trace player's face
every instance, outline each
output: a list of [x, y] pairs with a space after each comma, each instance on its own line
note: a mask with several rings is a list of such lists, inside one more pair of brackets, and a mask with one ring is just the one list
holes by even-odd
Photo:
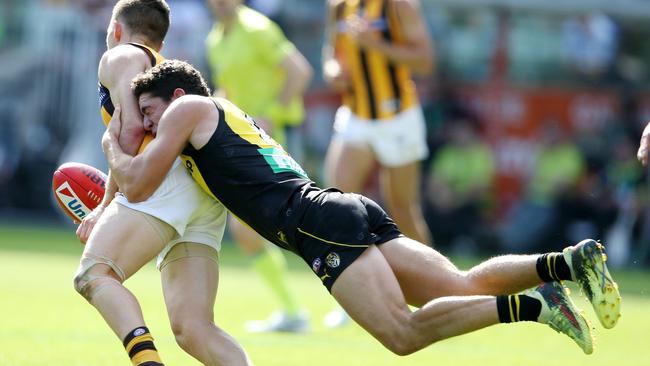
[[233, 17], [236, 13], [237, 7], [242, 4], [242, 0], [209, 0], [209, 4], [213, 11], [216, 16], [221, 19], [228, 19]]
[[153, 96], [149, 93], [143, 93], [139, 98], [139, 102], [140, 110], [143, 116], [143, 124], [145, 130], [151, 132], [154, 137], [157, 132], [158, 124], [162, 115], [172, 101], [166, 101], [162, 98]]

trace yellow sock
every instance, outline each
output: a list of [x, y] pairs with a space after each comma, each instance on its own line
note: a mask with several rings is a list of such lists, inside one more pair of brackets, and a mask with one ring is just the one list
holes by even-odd
[[153, 342], [153, 338], [149, 332], [148, 328], [141, 326], [128, 333], [123, 342], [123, 344], [132, 362], [133, 366], [164, 366], [155, 347]]

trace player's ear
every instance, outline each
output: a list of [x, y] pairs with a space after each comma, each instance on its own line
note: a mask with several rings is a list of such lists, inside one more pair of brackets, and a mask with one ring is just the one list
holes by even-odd
[[119, 22], [115, 21], [114, 20], [113, 35], [114, 37], [117, 42], [119, 43], [122, 37], [122, 33], [123, 29], [121, 24]]
[[186, 92], [181, 88], [175, 88], [173, 92], [173, 99], [176, 99], [184, 95], [186, 95]]

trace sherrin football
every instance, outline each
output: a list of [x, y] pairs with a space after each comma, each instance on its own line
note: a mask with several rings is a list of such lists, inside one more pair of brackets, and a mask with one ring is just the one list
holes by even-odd
[[53, 193], [60, 207], [73, 221], [78, 223], [96, 207], [103, 199], [107, 177], [103, 172], [89, 165], [73, 162], [67, 162], [58, 167], [53, 175], [52, 184]]

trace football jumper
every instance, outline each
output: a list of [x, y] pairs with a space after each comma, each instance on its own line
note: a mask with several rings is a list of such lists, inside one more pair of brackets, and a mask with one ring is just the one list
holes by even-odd
[[343, 193], [333, 189], [321, 190], [309, 179], [304, 171], [285, 150], [256, 125], [255, 121], [229, 101], [221, 98], [212, 98], [219, 114], [219, 122], [215, 131], [206, 144], [198, 150], [189, 145], [184, 150], [181, 157], [193, 177], [206, 192], [219, 201], [237, 217], [271, 242], [300, 256], [307, 262], [329, 290], [339, 274], [361, 254], [370, 244], [380, 244], [401, 235], [394, 223], [376, 203], [360, 195]]
[[410, 70], [405, 66], [391, 62], [378, 51], [370, 49], [365, 50], [359, 47], [347, 34], [345, 18], [356, 15], [367, 20], [373, 33], [378, 37], [395, 44], [403, 43], [403, 37], [400, 31], [399, 20], [394, 8], [388, 4], [388, 0], [344, 0], [337, 4], [334, 11], [336, 22], [335, 54], [344, 69], [349, 72], [352, 83], [351, 87], [343, 93], [343, 104], [349, 108], [359, 118], [371, 120], [386, 119], [419, 104], [414, 83], [412, 79]]

